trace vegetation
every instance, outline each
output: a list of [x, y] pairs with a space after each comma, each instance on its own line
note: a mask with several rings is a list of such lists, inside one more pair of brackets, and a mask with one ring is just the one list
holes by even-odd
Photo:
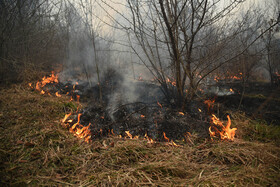
[[169, 146], [162, 143], [148, 144], [146, 140], [136, 140], [124, 139], [114, 136], [96, 140], [88, 144], [75, 137], [60, 125], [60, 121], [68, 107], [72, 107], [76, 105], [63, 96], [62, 98], [57, 97], [43, 96], [36, 92], [32, 92], [24, 85], [16, 85], [6, 89], [2, 89], [0, 93], [0, 119], [1, 123], [0, 144], [1, 186], [15, 185], [20, 186], [31, 185], [35, 186], [42, 185], [46, 186], [59, 185], [101, 186], [106, 185], [136, 185], [141, 186], [146, 185], [163, 186], [170, 185], [235, 186], [277, 186], [279, 182], [280, 154], [279, 140], [280, 131], [270, 127], [261, 122], [252, 120], [243, 114], [232, 114], [234, 126], [238, 128], [237, 137], [234, 142], [224, 141], [220, 142], [208, 140], [202, 141], [192, 137], [194, 144], [190, 145], [180, 141], [180, 147]]
[[[272, 102], [271, 121], [277, 123], [280, 75], [279, 51], [280, 5], [277, 0], [271, 0], [263, 7], [253, 6], [246, 10], [243, 0], [199, 0], [159, 0], [155, 1], [139, 0], [127, 0], [122, 3], [102, 0], [0, 0], [0, 186], [196, 186], [279, 186], [280, 178], [280, 127], [252, 117], [268, 109]], [[233, 128], [220, 126], [226, 138], [227, 132], [236, 132], [236, 139], [232, 141], [218, 139], [214, 134], [220, 130], [210, 127], [211, 138], [198, 138], [197, 134], [187, 134], [184, 140], [176, 140], [172, 143], [148, 141], [144, 138], [132, 139], [121, 137], [113, 133], [87, 143], [73, 135], [86, 132], [90, 139], [90, 126], [77, 128], [80, 122], [72, 121], [76, 133], [70, 133], [60, 121], [68, 111], [77, 111], [84, 105], [65, 96], [66, 93], [78, 101], [82, 93], [92, 103], [96, 103], [111, 115], [96, 115], [102, 125], [105, 117], [107, 122], [118, 116], [118, 108], [135, 103], [152, 104], [140, 101], [153, 97], [152, 106], [161, 107], [157, 115], [165, 122], [166, 118], [160, 111], [172, 111], [170, 122], [176, 117], [175, 112], [181, 119], [194, 119], [194, 125], [202, 127], [207, 137], [210, 117], [215, 110], [223, 115], [230, 114]], [[203, 108], [207, 90], [209, 95], [220, 93], [230, 101], [228, 106], [218, 103], [216, 107], [213, 100], [208, 100], [208, 114]], [[51, 87], [43, 77], [51, 71], [60, 72], [55, 78], [56, 87]], [[126, 106], [119, 115], [126, 120], [137, 112], [127, 115]], [[43, 80], [40, 84], [27, 85], [35, 80]], [[151, 112], [152, 117], [145, 122], [145, 126], [155, 119]], [[58, 97], [47, 95], [55, 90]], [[42, 92], [40, 86], [46, 86], [46, 92]], [[171, 123], [165, 125], [176, 130]], [[195, 122], [202, 122], [206, 126], [200, 126]], [[139, 113], [140, 118], [146, 119], [144, 115]], [[153, 127], [159, 128], [156, 120]], [[98, 125], [96, 129], [104, 135]], [[110, 122], [106, 130], [111, 130]], [[256, 88], [250, 93], [250, 87]], [[140, 95], [146, 93], [153, 89], [152, 93]], [[250, 101], [246, 106], [243, 101]], [[183, 125], [190, 125], [186, 120]]]

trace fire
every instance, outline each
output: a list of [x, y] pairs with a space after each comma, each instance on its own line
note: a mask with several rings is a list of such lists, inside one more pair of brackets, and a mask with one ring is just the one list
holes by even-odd
[[130, 133], [129, 131], [125, 131], [125, 132], [130, 139], [139, 139], [139, 136], [137, 136], [133, 137]]
[[[210, 136], [211, 138], [217, 136], [219, 136], [222, 140], [226, 139], [230, 140], [234, 140], [235, 132], [238, 129], [236, 128], [230, 128], [231, 124], [231, 120], [229, 116], [230, 115], [227, 115], [228, 121], [226, 127], [223, 124], [213, 113], [212, 115], [212, 124], [215, 126], [210, 126], [209, 129]], [[222, 130], [219, 130], [220, 129]]]
[[129, 131], [125, 131], [125, 132], [130, 139], [133, 139], [133, 137], [130, 133]]
[[174, 86], [176, 86], [176, 82], [175, 81], [171, 81], [168, 77], [166, 81], [168, 83], [170, 83]]
[[171, 145], [176, 146], [174, 147], [179, 147], [181, 145], [176, 144], [172, 139], [171, 141]]
[[63, 119], [62, 118], [62, 123], [63, 123], [73, 114], [71, 113], [68, 114], [67, 113]]
[[77, 101], [78, 103], [80, 99], [80, 95], [75, 96], [77, 97]]
[[240, 80], [244, 77], [242, 77], [243, 73], [241, 73], [241, 72], [236, 75], [229, 75], [228, 71], [227, 73], [228, 74], [224, 76], [220, 76], [216, 75], [214, 78], [214, 79], [217, 83], [219, 80], [231, 79], [236, 80]]
[[[47, 84], [50, 83], [58, 83], [58, 75], [55, 75], [53, 71], [52, 70], [52, 74], [48, 77], [44, 76], [42, 79], [42, 81], [38, 81], [35, 86], [35, 88], [38, 92], [39, 90], [41, 95], [42, 93], [42, 95], [46, 93], [44, 90], [41, 89]], [[29, 86], [32, 87], [31, 83], [29, 83]]]
[[[91, 124], [90, 122], [88, 126], [84, 126], [80, 124], [80, 118], [82, 114], [80, 114], [82, 113], [78, 114], [78, 121], [68, 130], [72, 133], [79, 138], [84, 139], [85, 142], [89, 143], [91, 137], [91, 133], [89, 127], [90, 129]], [[63, 122], [65, 122], [67, 119], [71, 114], [72, 113], [68, 114], [67, 114], [62, 121]]]
[[165, 132], [163, 132], [164, 139], [168, 142], [169, 142], [169, 138], [167, 138]]
[[91, 123], [89, 123], [89, 125], [80, 129], [77, 128], [77, 130], [75, 134], [76, 136], [80, 138], [85, 140], [85, 142], [89, 143], [89, 141], [91, 137], [91, 133], [89, 129], [89, 128], [91, 125]]
[[232, 88], [230, 88], [230, 92], [234, 93], [234, 92]]
[[158, 100], [157, 102], [158, 106], [160, 106], [162, 109], [162, 106], [159, 102]]
[[75, 133], [76, 129], [76, 127], [81, 125], [80, 122], [81, 113], [79, 113], [78, 116], [78, 121], [68, 130], [72, 133]]
[[144, 138], [149, 142], [147, 143], [153, 144], [154, 143], [153, 139], [147, 136], [147, 134], [146, 132]]
[[165, 132], [163, 132], [164, 139], [168, 142], [167, 145], [178, 147], [180, 147], [180, 145], [176, 144], [173, 140], [169, 141], [171, 140], [167, 137], [166, 136]]
[[208, 112], [210, 112], [208, 111], [214, 107], [215, 99], [212, 100], [208, 99], [209, 100], [205, 100], [204, 102], [207, 106]]
[[57, 92], [55, 94], [57, 97], [61, 97], [61, 95]]
[[[209, 128], [210, 138], [217, 137], [223, 140], [227, 139], [230, 140], [234, 140], [235, 133], [238, 128], [231, 128], [231, 120], [229, 116], [227, 116], [228, 120], [226, 125], [224, 126], [222, 122], [213, 114], [212, 117], [212, 122]], [[73, 120], [68, 118], [72, 115], [72, 111], [71, 113], [65, 114], [64, 118], [61, 121], [64, 126], [69, 128], [69, 131], [79, 138], [83, 139], [85, 142], [89, 143], [92, 136], [90, 128], [92, 124], [90, 122], [87, 126], [81, 125], [80, 121], [82, 113], [79, 113], [77, 118], [77, 122], [74, 124]], [[50, 83], [58, 83], [58, 76], [52, 72], [51, 76], [46, 76], [42, 78], [42, 80], [37, 82], [34, 87], [38, 91], [42, 94], [51, 94], [45, 88], [43, 91], [43, 87]], [[173, 140], [168, 138], [165, 132], [163, 132], [163, 136], [164, 140], [169, 143], [165, 143], [166, 145], [177, 146], [181, 146], [176, 144]], [[211, 100], [210, 99], [203, 102], [208, 105], [208, 112], [214, 105], [215, 99]], [[129, 131], [125, 131], [126, 136], [132, 139], [138, 139], [140, 136], [133, 136]], [[151, 144], [156, 143], [153, 139], [149, 137], [145, 134], [144, 138]], [[176, 82], [169, 79], [167, 79], [167, 83], [169, 83], [174, 86], [176, 86]], [[241, 73], [237, 76], [232, 76], [233, 79], [241, 79], [239, 76], [243, 74]], [[62, 97], [58, 90], [56, 93], [55, 91], [55, 96]], [[75, 95], [78, 103], [80, 99], [80, 95]], [[157, 105], [162, 108], [163, 106], [157, 100]], [[145, 118], [145, 115], [140, 114], [140, 118]], [[73, 85], [73, 89], [75, 89], [78, 82]], [[183, 116], [186, 115], [182, 112], [177, 112]], [[112, 135], [115, 135], [112, 129], [109, 133], [112, 133]], [[232, 88], [230, 88], [229, 92], [234, 92]], [[32, 88], [32, 83], [27, 84]], [[199, 107], [198, 110], [199, 112], [203, 112]], [[102, 128], [99, 133], [103, 134]], [[99, 118], [104, 119], [104, 115]], [[70, 100], [73, 100], [72, 95]], [[119, 137], [123, 137], [120, 134]], [[77, 111], [78, 112], [78, 108]]]

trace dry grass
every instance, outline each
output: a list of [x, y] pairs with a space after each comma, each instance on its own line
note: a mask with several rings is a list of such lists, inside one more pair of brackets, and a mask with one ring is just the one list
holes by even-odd
[[184, 186], [188, 185], [203, 186], [278, 186], [280, 179], [280, 148], [275, 144], [274, 140], [262, 142], [256, 139], [246, 140], [242, 139], [249, 132], [250, 126], [246, 125], [248, 119], [234, 116], [233, 125], [238, 127], [240, 131], [239, 138], [232, 142], [215, 142], [207, 141], [190, 146], [186, 144], [181, 147], [173, 147], [162, 144], [149, 144], [143, 140], [127, 140], [111, 137], [101, 140], [97, 140], [89, 144], [83, 142], [72, 135], [60, 125], [59, 121], [63, 116], [67, 107], [71, 106], [65, 98], [58, 98], [40, 95], [27, 89], [23, 86], [18, 85], [6, 90], [0, 90], [0, 142], [0, 150], [1, 186], [17, 185], [22, 186], [28, 185], [61, 186], [149, 186]]

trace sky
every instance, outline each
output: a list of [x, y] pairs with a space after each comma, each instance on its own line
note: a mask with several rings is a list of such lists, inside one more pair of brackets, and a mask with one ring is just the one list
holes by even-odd
[[[99, 15], [97, 16], [103, 20], [100, 22], [104, 22], [103, 29], [104, 32], [111, 32], [112, 28], [108, 25], [106, 24], [113, 24], [114, 21], [113, 21], [112, 17], [116, 19], [117, 17], [117, 19], [120, 17], [116, 11], [117, 11], [124, 14], [125, 15], [127, 11], [125, 7], [127, 0], [97, 0], [98, 2], [96, 8], [100, 9], [99, 10]], [[265, 11], [269, 9], [269, 5], [276, 0], [246, 0], [242, 7], [242, 8], [239, 9], [239, 11], [243, 9], [247, 10], [248, 9], [252, 9], [252, 7], [257, 6], [258, 6], [264, 10], [266, 10]], [[230, 0], [222, 0], [225, 1], [221, 3], [221, 7], [226, 5], [229, 1]], [[267, 11], [268, 14], [271, 11]]]

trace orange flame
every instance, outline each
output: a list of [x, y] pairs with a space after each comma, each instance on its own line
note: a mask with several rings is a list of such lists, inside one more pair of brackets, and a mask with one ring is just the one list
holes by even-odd
[[80, 99], [80, 95], [75, 96], [77, 97], [77, 101], [78, 103]]
[[162, 106], [159, 102], [158, 100], [157, 103], [162, 109]]
[[[235, 132], [238, 129], [236, 128], [230, 128], [231, 124], [231, 120], [229, 116], [230, 115], [227, 115], [228, 121], [226, 126], [225, 128], [223, 124], [213, 113], [212, 116], [212, 123], [216, 126], [210, 126], [209, 129], [210, 136], [211, 138], [217, 136], [219, 136], [222, 140], [226, 139], [230, 140], [234, 140]], [[222, 130], [219, 130], [220, 129]]]
[[154, 143], [153, 139], [147, 136], [147, 134], [146, 132], [144, 138], [149, 142], [147, 143], [153, 144]]
[[177, 145], [172, 139], [171, 141], [171, 145], [176, 146], [174, 147], [179, 147], [178, 143]]
[[163, 132], [164, 139], [168, 142], [169, 142], [169, 138], [167, 138], [165, 132]]
[[215, 99], [212, 100], [208, 99], [209, 100], [205, 100], [204, 102], [207, 106], [208, 112], [210, 112], [208, 111], [214, 107]]
[[125, 132], [130, 139], [133, 139], [133, 137], [130, 133], [129, 131], [125, 131]]
[[145, 118], [145, 115], [140, 115], [141, 118]]
[[89, 123], [89, 125], [85, 127], [78, 129], [77, 127], [77, 131], [75, 133], [76, 136], [80, 138], [85, 140], [85, 142], [89, 143], [89, 141], [91, 137], [91, 133], [89, 129], [89, 128], [91, 125], [91, 123]]
[[57, 92], [55, 94], [57, 97], [61, 97], [61, 95]]
[[179, 112], [180, 115], [186, 115], [182, 112]]
[[63, 119], [62, 118], [62, 123], [63, 123], [73, 114], [71, 113], [68, 114], [67, 113]]
[[45, 94], [45, 90], [44, 92], [42, 89], [46, 84], [51, 83], [58, 83], [58, 75], [55, 75], [53, 71], [52, 70], [52, 74], [48, 77], [44, 76], [42, 79], [42, 81], [38, 81], [36, 84], [35, 88], [37, 91], [41, 91], [41, 94]]
[[171, 83], [173, 85], [171, 86], [176, 86], [176, 82], [175, 81], [171, 81], [168, 77], [166, 81], [167, 83]]
[[[89, 143], [91, 137], [91, 133], [89, 127], [90, 129], [91, 124], [90, 122], [88, 126], [84, 126], [80, 124], [80, 118], [82, 114], [80, 114], [82, 113], [78, 114], [78, 121], [68, 130], [72, 133], [79, 138], [84, 139], [85, 142]], [[66, 114], [63, 120], [62, 119], [63, 124], [68, 118], [71, 114], [70, 112], [70, 114]], [[70, 123], [70, 120], [69, 121]]]

